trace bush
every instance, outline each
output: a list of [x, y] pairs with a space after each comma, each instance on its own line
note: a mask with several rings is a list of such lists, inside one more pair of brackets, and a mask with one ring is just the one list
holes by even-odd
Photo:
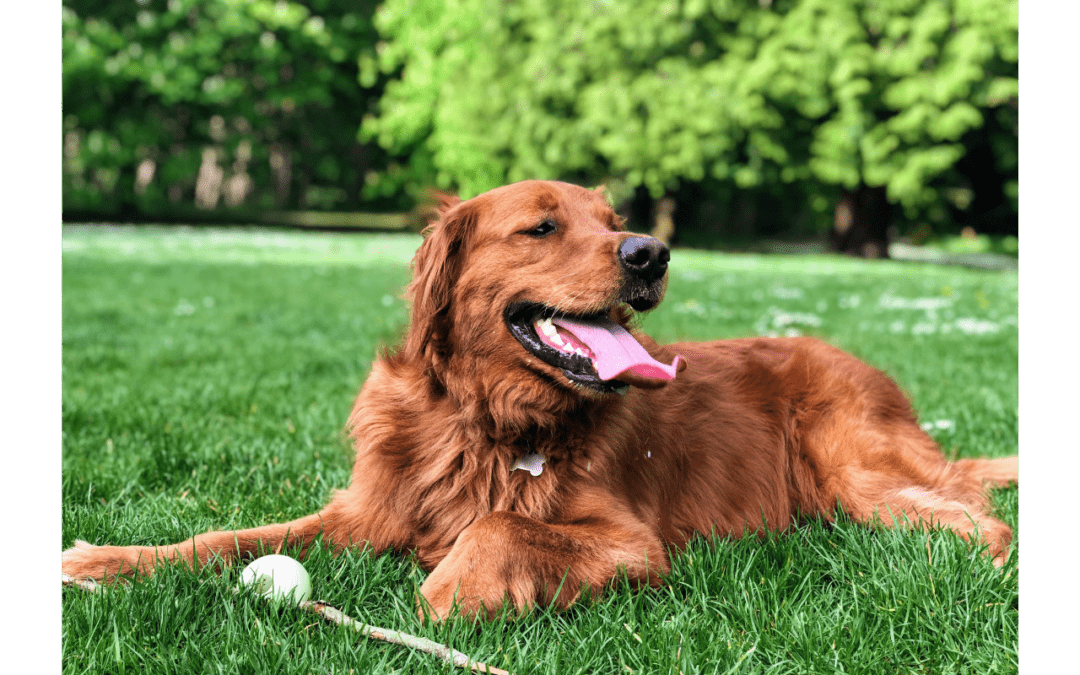
[[167, 3], [65, 0], [63, 11], [64, 213], [109, 217], [190, 214], [198, 208], [346, 208], [360, 204], [366, 172], [386, 162], [379, 150], [357, 144], [356, 131], [380, 85], [363, 88], [357, 83], [359, 51], [374, 49], [373, 3], [336, 0], [292, 1], [171, 0]]

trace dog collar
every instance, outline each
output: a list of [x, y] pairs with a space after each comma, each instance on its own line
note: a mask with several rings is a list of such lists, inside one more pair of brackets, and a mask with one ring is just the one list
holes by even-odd
[[544, 456], [539, 453], [531, 452], [523, 455], [517, 459], [510, 472], [520, 469], [526, 470], [533, 476], [539, 476], [543, 471], [543, 465], [546, 461]]

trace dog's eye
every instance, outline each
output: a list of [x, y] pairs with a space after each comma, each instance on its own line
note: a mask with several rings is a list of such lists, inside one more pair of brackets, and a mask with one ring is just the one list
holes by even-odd
[[557, 223], [551, 219], [546, 219], [531, 230], [524, 231], [524, 234], [534, 238], [543, 238], [557, 231]]

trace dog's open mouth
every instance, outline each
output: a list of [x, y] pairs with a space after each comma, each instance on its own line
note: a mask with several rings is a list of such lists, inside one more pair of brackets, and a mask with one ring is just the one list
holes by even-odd
[[546, 363], [562, 370], [568, 379], [583, 386], [606, 393], [622, 391], [630, 384], [638, 386], [659, 386], [675, 378], [683, 359], [678, 355], [670, 365], [654, 360], [624, 327], [609, 317], [610, 311], [586, 316], [569, 316], [537, 303], [514, 303], [505, 310], [505, 319], [510, 332], [526, 350]]

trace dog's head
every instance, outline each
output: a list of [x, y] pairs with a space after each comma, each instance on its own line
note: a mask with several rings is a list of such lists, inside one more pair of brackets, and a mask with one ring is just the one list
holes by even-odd
[[438, 219], [414, 257], [414, 279], [409, 288], [413, 317], [403, 350], [408, 357], [426, 359], [440, 378], [449, 371], [487, 381], [513, 379], [520, 390], [539, 387], [592, 398], [624, 390], [628, 384], [645, 387], [663, 386], [681, 368], [681, 357], [669, 365], [654, 360], [634, 336], [628, 323], [635, 312], [653, 309], [664, 296], [669, 251], [659, 240], [626, 232], [622, 221], [599, 192], [558, 182], [526, 181], [499, 188], [464, 202], [443, 197]]

